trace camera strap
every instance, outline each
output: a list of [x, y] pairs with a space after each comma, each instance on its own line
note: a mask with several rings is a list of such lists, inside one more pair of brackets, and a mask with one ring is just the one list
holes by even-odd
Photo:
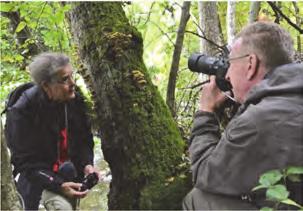
[[65, 102], [64, 107], [64, 128], [59, 130], [60, 137], [62, 137], [62, 139], [57, 141], [57, 160], [55, 164], [53, 166], [53, 170], [54, 172], [58, 172], [59, 166], [64, 162], [68, 160], [67, 158], [68, 154], [68, 137], [69, 139], [68, 132], [68, 126], [69, 128], [68, 121], [67, 105]]
[[68, 142], [68, 128], [69, 124], [68, 126], [68, 120], [67, 107], [67, 103], [66, 102], [64, 106], [65, 120], [65, 124], [66, 134], [67, 144]]
[[223, 94], [231, 100], [236, 103], [237, 103], [236, 99], [231, 96], [230, 95], [229, 93], [222, 91]]

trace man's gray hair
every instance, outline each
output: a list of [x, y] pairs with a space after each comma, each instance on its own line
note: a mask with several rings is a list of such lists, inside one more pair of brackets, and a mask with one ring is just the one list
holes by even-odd
[[68, 57], [64, 54], [60, 53], [54, 53], [48, 52], [46, 53], [42, 53], [38, 55], [34, 58], [32, 62], [29, 66], [30, 74], [32, 78], [32, 79], [35, 83], [41, 85], [42, 81], [49, 82], [50, 82], [56, 73], [61, 70], [67, 65], [68, 65], [70, 61]]
[[269, 22], [256, 22], [247, 26], [237, 35], [236, 39], [242, 37], [242, 45], [244, 48], [245, 53], [255, 53], [264, 63], [266, 68], [269, 70], [281, 65], [293, 62], [294, 48], [293, 41], [289, 33], [277, 24]]

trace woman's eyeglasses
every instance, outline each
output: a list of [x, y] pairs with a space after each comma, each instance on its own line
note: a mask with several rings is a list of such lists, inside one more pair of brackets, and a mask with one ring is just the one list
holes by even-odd
[[71, 73], [73, 74], [66, 75], [62, 77], [58, 78], [60, 77], [58, 77], [53, 81], [60, 84], [69, 84], [73, 82], [74, 82], [75, 74], [76, 73]]

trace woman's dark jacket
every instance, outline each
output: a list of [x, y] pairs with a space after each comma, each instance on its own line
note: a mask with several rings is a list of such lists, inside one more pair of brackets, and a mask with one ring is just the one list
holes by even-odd
[[22, 94], [18, 100], [7, 112], [7, 119], [5, 133], [8, 146], [11, 152], [11, 160], [14, 167], [14, 173], [25, 173], [30, 181], [41, 184], [42, 188], [57, 191], [64, 180], [52, 171], [53, 166], [58, 158], [58, 143], [62, 138], [59, 132], [67, 126], [68, 130], [68, 154], [70, 159], [76, 167], [79, 176], [83, 175], [83, 170], [85, 166], [89, 164], [93, 165], [93, 139], [90, 128], [90, 124], [86, 115], [86, 107], [82, 98], [78, 93], [73, 100], [66, 103], [67, 109], [67, 125], [65, 119], [64, 103], [58, 103], [50, 101], [43, 90], [37, 86], [33, 86]]

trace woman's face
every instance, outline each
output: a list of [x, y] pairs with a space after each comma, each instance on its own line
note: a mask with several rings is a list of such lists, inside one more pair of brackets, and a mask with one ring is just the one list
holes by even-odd
[[73, 72], [72, 68], [70, 64], [69, 64], [64, 67], [64, 68], [57, 72], [57, 73], [53, 78], [50, 83], [45, 84], [43, 87], [44, 89], [47, 93], [50, 100], [61, 102], [65, 102], [70, 100], [74, 98], [75, 96], [75, 83], [72, 77]]

